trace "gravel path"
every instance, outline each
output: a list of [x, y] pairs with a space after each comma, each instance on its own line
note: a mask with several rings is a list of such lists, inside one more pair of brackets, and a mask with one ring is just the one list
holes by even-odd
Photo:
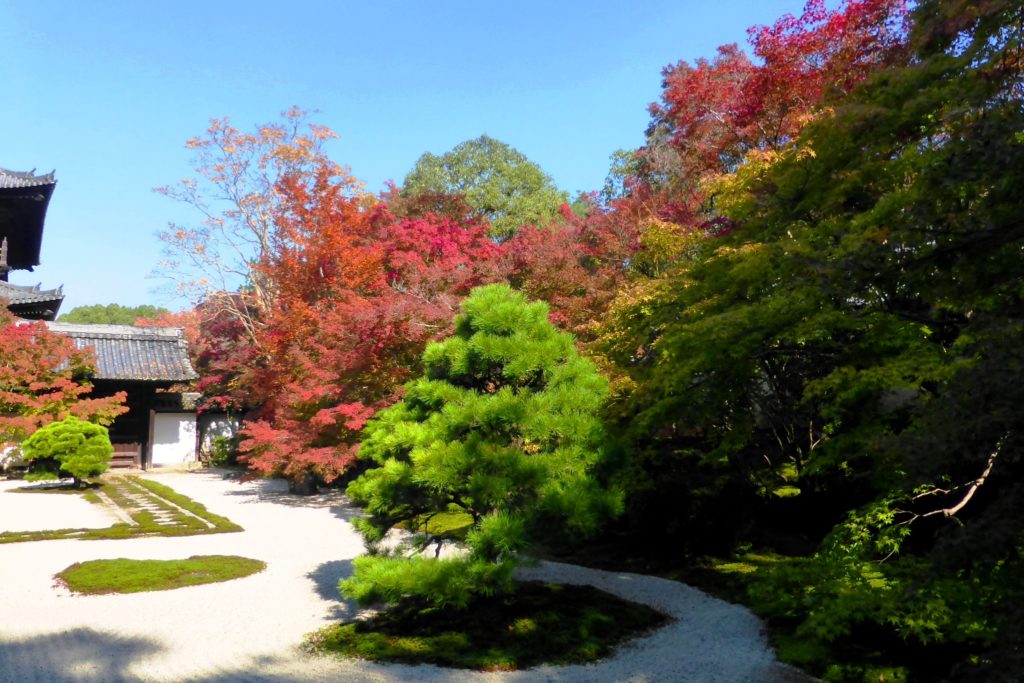
[[[423, 666], [384, 665], [304, 655], [297, 648], [303, 634], [356, 613], [356, 608], [337, 597], [336, 582], [350, 572], [350, 561], [362, 551], [361, 540], [347, 522], [354, 513], [338, 493], [302, 498], [287, 495], [280, 482], [233, 483], [212, 472], [159, 474], [155, 478], [245, 527], [244, 533], [171, 538], [88, 541], [63, 540], [0, 545], [0, 683], [111, 683], [146, 681], [193, 681], [205, 683], [295, 683], [313, 681], [454, 681], [509, 682], [542, 681], [758, 681], [773, 682], [810, 680], [774, 661], [757, 619], [746, 609], [717, 600], [682, 584], [651, 577], [548, 563], [523, 572], [525, 576], [569, 583], [586, 583], [672, 614], [678, 621], [624, 647], [616, 657], [591, 666], [543, 667], [522, 672], [482, 674]], [[240, 580], [171, 591], [107, 596], [75, 596], [53, 586], [52, 576], [74, 562], [103, 558], [174, 559], [197, 554], [236, 554], [266, 561], [268, 570]], [[0, 519], [16, 514], [21, 500], [38, 498], [31, 494], [9, 494], [0, 486]]]

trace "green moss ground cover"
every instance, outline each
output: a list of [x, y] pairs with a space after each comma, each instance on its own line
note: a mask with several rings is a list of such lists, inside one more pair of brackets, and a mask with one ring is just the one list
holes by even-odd
[[330, 626], [307, 636], [307, 648], [313, 651], [371, 660], [414, 664], [427, 663], [450, 667], [483, 670], [517, 670], [544, 664], [562, 665], [591, 662], [609, 656], [617, 645], [667, 623], [668, 617], [648, 607], [629, 602], [591, 587], [532, 583], [520, 583], [515, 595], [477, 599], [465, 609], [430, 607], [419, 601], [407, 602], [367, 619]]
[[213, 555], [209, 556], [194, 556], [180, 560], [134, 560], [125, 558], [89, 561], [72, 565], [55, 576], [57, 580], [75, 593], [85, 594], [132, 593], [136, 592], [170, 590], [188, 586], [222, 582], [250, 575], [265, 570], [265, 563], [257, 560], [236, 556]]
[[725, 600], [746, 605], [766, 623], [769, 640], [779, 660], [802, 669], [825, 681], [848, 683], [927, 681], [949, 680], [942, 675], [963, 652], [953, 645], [924, 645], [897, 638], [881, 629], [861, 626], [845, 637], [827, 638], [804, 627], [801, 606], [813, 584], [815, 565], [811, 557], [786, 555], [769, 551], [744, 551], [730, 558], [705, 558], [677, 571], [661, 571], [659, 575], [693, 585]]
[[[211, 513], [201, 504], [160, 483], [133, 476], [105, 478], [99, 485], [79, 490], [68, 489], [63, 487], [29, 488], [20, 490], [26, 492], [76, 494], [93, 504], [104, 505], [104, 496], [134, 521], [134, 525], [121, 522], [102, 529], [82, 529], [70, 528], [51, 530], [0, 533], [0, 544], [7, 543], [75, 538], [86, 540], [114, 539], [144, 536], [181, 536], [242, 531], [242, 527], [221, 516]], [[159, 519], [152, 512], [141, 507], [140, 500], [161, 511], [163, 519]]]
[[463, 539], [474, 523], [472, 516], [464, 512], [454, 510], [450, 511], [423, 515], [413, 520], [395, 525], [406, 530], [450, 538]]
[[130, 481], [146, 489], [160, 499], [166, 500], [191, 513], [213, 524], [217, 532], [223, 532], [242, 531], [242, 528], [225, 517], [210, 512], [201, 504], [175, 491], [171, 488], [152, 480], [134, 477], [129, 477]]

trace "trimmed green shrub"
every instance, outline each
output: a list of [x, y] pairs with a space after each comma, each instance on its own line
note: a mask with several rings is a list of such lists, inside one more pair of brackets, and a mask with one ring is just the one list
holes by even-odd
[[69, 416], [65, 419], [40, 428], [22, 443], [21, 448], [24, 459], [31, 465], [26, 480], [51, 480], [70, 475], [79, 487], [85, 479], [97, 476], [108, 469], [114, 451], [108, 435], [108, 430], [104, 427]]

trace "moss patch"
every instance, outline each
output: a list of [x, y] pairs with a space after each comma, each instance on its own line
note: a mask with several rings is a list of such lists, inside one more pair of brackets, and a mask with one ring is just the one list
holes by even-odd
[[[745, 552], [728, 559], [722, 558], [706, 557], [677, 571], [659, 572], [658, 575], [695, 586], [715, 596], [730, 602], [746, 604], [751, 607], [748, 590], [751, 583], [763, 579], [776, 571], [790, 567], [801, 566], [808, 562], [810, 558], [799, 556], [789, 556], [766, 551], [764, 552]], [[758, 613], [763, 617], [769, 615]]]
[[425, 533], [446, 538], [463, 539], [473, 524], [473, 517], [467, 513], [457, 510], [448, 510], [450, 511], [423, 515], [415, 519], [400, 523], [396, 526], [411, 531]]
[[369, 619], [334, 625], [308, 635], [306, 645], [309, 650], [371, 660], [414, 664], [427, 663], [451, 667], [481, 670], [518, 670], [544, 664], [560, 665], [591, 662], [609, 656], [616, 645], [667, 623], [668, 617], [648, 607], [626, 601], [591, 587], [532, 583], [521, 583], [514, 595], [478, 599], [465, 609], [427, 607], [421, 603], [405, 603]]
[[137, 592], [169, 590], [188, 586], [222, 582], [250, 575], [266, 569], [265, 562], [237, 556], [208, 556], [195, 556], [181, 560], [140, 560], [124, 559], [96, 560], [72, 565], [55, 576], [58, 581], [74, 592], [84, 594], [131, 593]]

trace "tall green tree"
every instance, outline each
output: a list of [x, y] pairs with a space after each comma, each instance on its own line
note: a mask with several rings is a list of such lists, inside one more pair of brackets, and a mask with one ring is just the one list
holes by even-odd
[[904, 66], [882, 71], [822, 119], [809, 125], [795, 143], [743, 165], [714, 188], [715, 208], [735, 226], [731, 233], [707, 242], [693, 264], [674, 271], [652, 295], [623, 309], [618, 356], [638, 384], [628, 411], [630, 427], [662, 501], [689, 501], [684, 527], [690, 529], [710, 512], [726, 509], [731, 542], [768, 539], [755, 533], [784, 511], [789, 532], [821, 541], [812, 565], [777, 594], [781, 613], [801, 618], [800, 634], [830, 646], [869, 631], [921, 649], [940, 642], [922, 662], [924, 679], [1018, 680], [1024, 671], [1022, 623], [1024, 424], [1019, 406], [1024, 398], [1024, 289], [1024, 207], [1019, 189], [1024, 181], [1024, 72], [1021, 61], [1024, 11], [1019, 3], [927, 0], [916, 6], [912, 39], [914, 58]]
[[[347, 487], [349, 495], [371, 515], [354, 522], [366, 541], [371, 554], [355, 560], [355, 575], [341, 584], [342, 593], [361, 602], [394, 601], [413, 595], [437, 604], [465, 605], [473, 595], [510, 590], [512, 572], [541, 525], [583, 534], [594, 530], [602, 519], [617, 510], [619, 497], [599, 484], [596, 473], [607, 453], [607, 436], [596, 414], [607, 396], [607, 385], [591, 363], [578, 355], [571, 336], [552, 327], [545, 303], [531, 303], [504, 284], [476, 288], [462, 304], [453, 337], [430, 344], [424, 354], [425, 376], [408, 384], [403, 401], [382, 412], [367, 425], [359, 456], [371, 468]], [[396, 548], [386, 549], [385, 536], [398, 526], [411, 531]], [[463, 539], [466, 551], [451, 558], [439, 558], [443, 544]], [[433, 557], [423, 556], [433, 546]]]
[[568, 202], [568, 195], [556, 187], [550, 177], [520, 152], [503, 142], [484, 135], [476, 139], [466, 141], [440, 156], [428, 152], [422, 155], [403, 182], [402, 196], [410, 198], [425, 194], [433, 196], [455, 195], [462, 196], [468, 206], [489, 220], [494, 237], [508, 237], [525, 224], [541, 226], [555, 218], [561, 205]]

